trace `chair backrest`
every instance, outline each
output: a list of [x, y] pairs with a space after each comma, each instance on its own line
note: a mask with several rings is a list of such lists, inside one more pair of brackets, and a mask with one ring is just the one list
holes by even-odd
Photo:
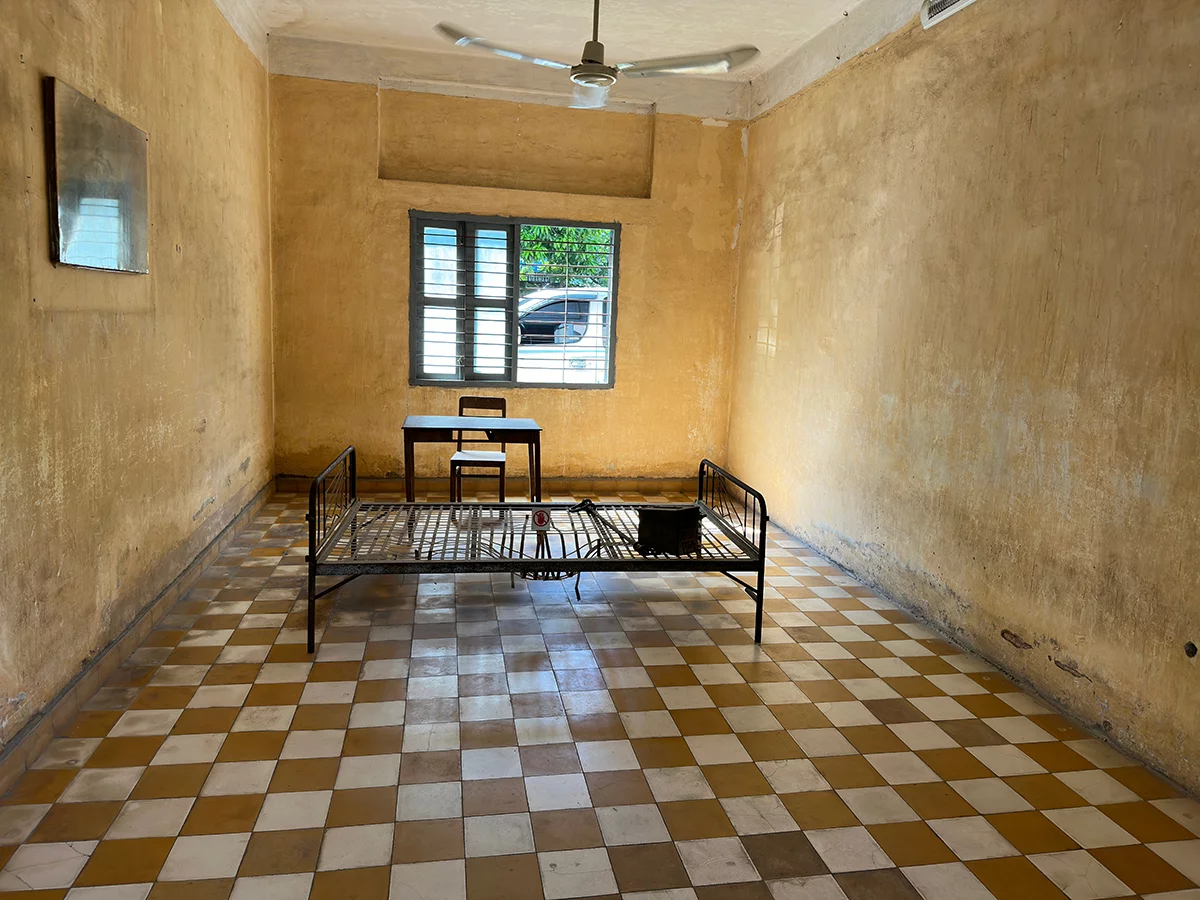
[[[459, 398], [458, 416], [471, 415], [478, 411], [498, 411], [498, 417], [502, 418], [506, 417], [506, 399], [494, 397], [464, 396]], [[463, 440], [461, 430], [458, 434], [457, 449], [462, 450]], [[506, 444], [501, 443], [501, 452], [506, 452]], [[480, 440], [475, 443], [485, 443]]]

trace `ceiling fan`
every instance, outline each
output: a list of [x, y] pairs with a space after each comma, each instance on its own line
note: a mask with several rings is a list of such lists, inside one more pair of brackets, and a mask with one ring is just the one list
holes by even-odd
[[585, 43], [580, 62], [574, 65], [503, 47], [444, 22], [436, 25], [434, 30], [457, 46], [490, 52], [504, 58], [570, 72], [570, 79], [574, 84], [574, 96], [571, 106], [578, 108], [602, 108], [605, 104], [609, 90], [619, 77], [653, 77], [673, 75], [705, 75], [726, 73], [752, 60], [760, 52], [755, 46], [741, 45], [710, 53], [660, 58], [609, 65], [605, 63], [604, 46], [598, 38], [600, 0], [595, 0], [594, 6], [592, 38]]

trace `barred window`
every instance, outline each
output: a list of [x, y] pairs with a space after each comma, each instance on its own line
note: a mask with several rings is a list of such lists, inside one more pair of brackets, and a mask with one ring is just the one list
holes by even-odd
[[411, 217], [410, 341], [411, 383], [441, 385], [486, 382], [503, 386], [612, 387], [619, 225], [452, 216], [413, 211]]

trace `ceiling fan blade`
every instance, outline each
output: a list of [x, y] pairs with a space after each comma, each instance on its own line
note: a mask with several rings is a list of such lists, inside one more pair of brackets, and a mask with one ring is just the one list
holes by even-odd
[[599, 109], [605, 106], [610, 87], [593, 85], [575, 84], [571, 108], [588, 109]]
[[554, 69], [570, 69], [571, 65], [566, 63], [542, 58], [500, 46], [480, 37], [471, 35], [448, 23], [442, 23], [436, 24], [435, 29], [442, 37], [461, 47], [483, 50], [511, 60], [527, 62], [537, 65]]
[[669, 75], [705, 75], [726, 73], [749, 62], [760, 53], [756, 47], [745, 45], [705, 54], [671, 57], [623, 63], [619, 63], [615, 66], [622, 75], [630, 77], [651, 77]]

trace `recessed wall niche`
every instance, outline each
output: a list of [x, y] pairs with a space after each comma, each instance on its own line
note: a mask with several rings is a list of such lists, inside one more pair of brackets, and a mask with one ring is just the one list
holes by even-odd
[[[655, 124], [655, 114], [576, 109], [528, 103], [507, 103], [418, 92], [381, 89], [379, 101], [379, 178], [391, 180], [628, 198], [650, 198]], [[596, 133], [604, 133], [605, 139], [597, 142]]]

